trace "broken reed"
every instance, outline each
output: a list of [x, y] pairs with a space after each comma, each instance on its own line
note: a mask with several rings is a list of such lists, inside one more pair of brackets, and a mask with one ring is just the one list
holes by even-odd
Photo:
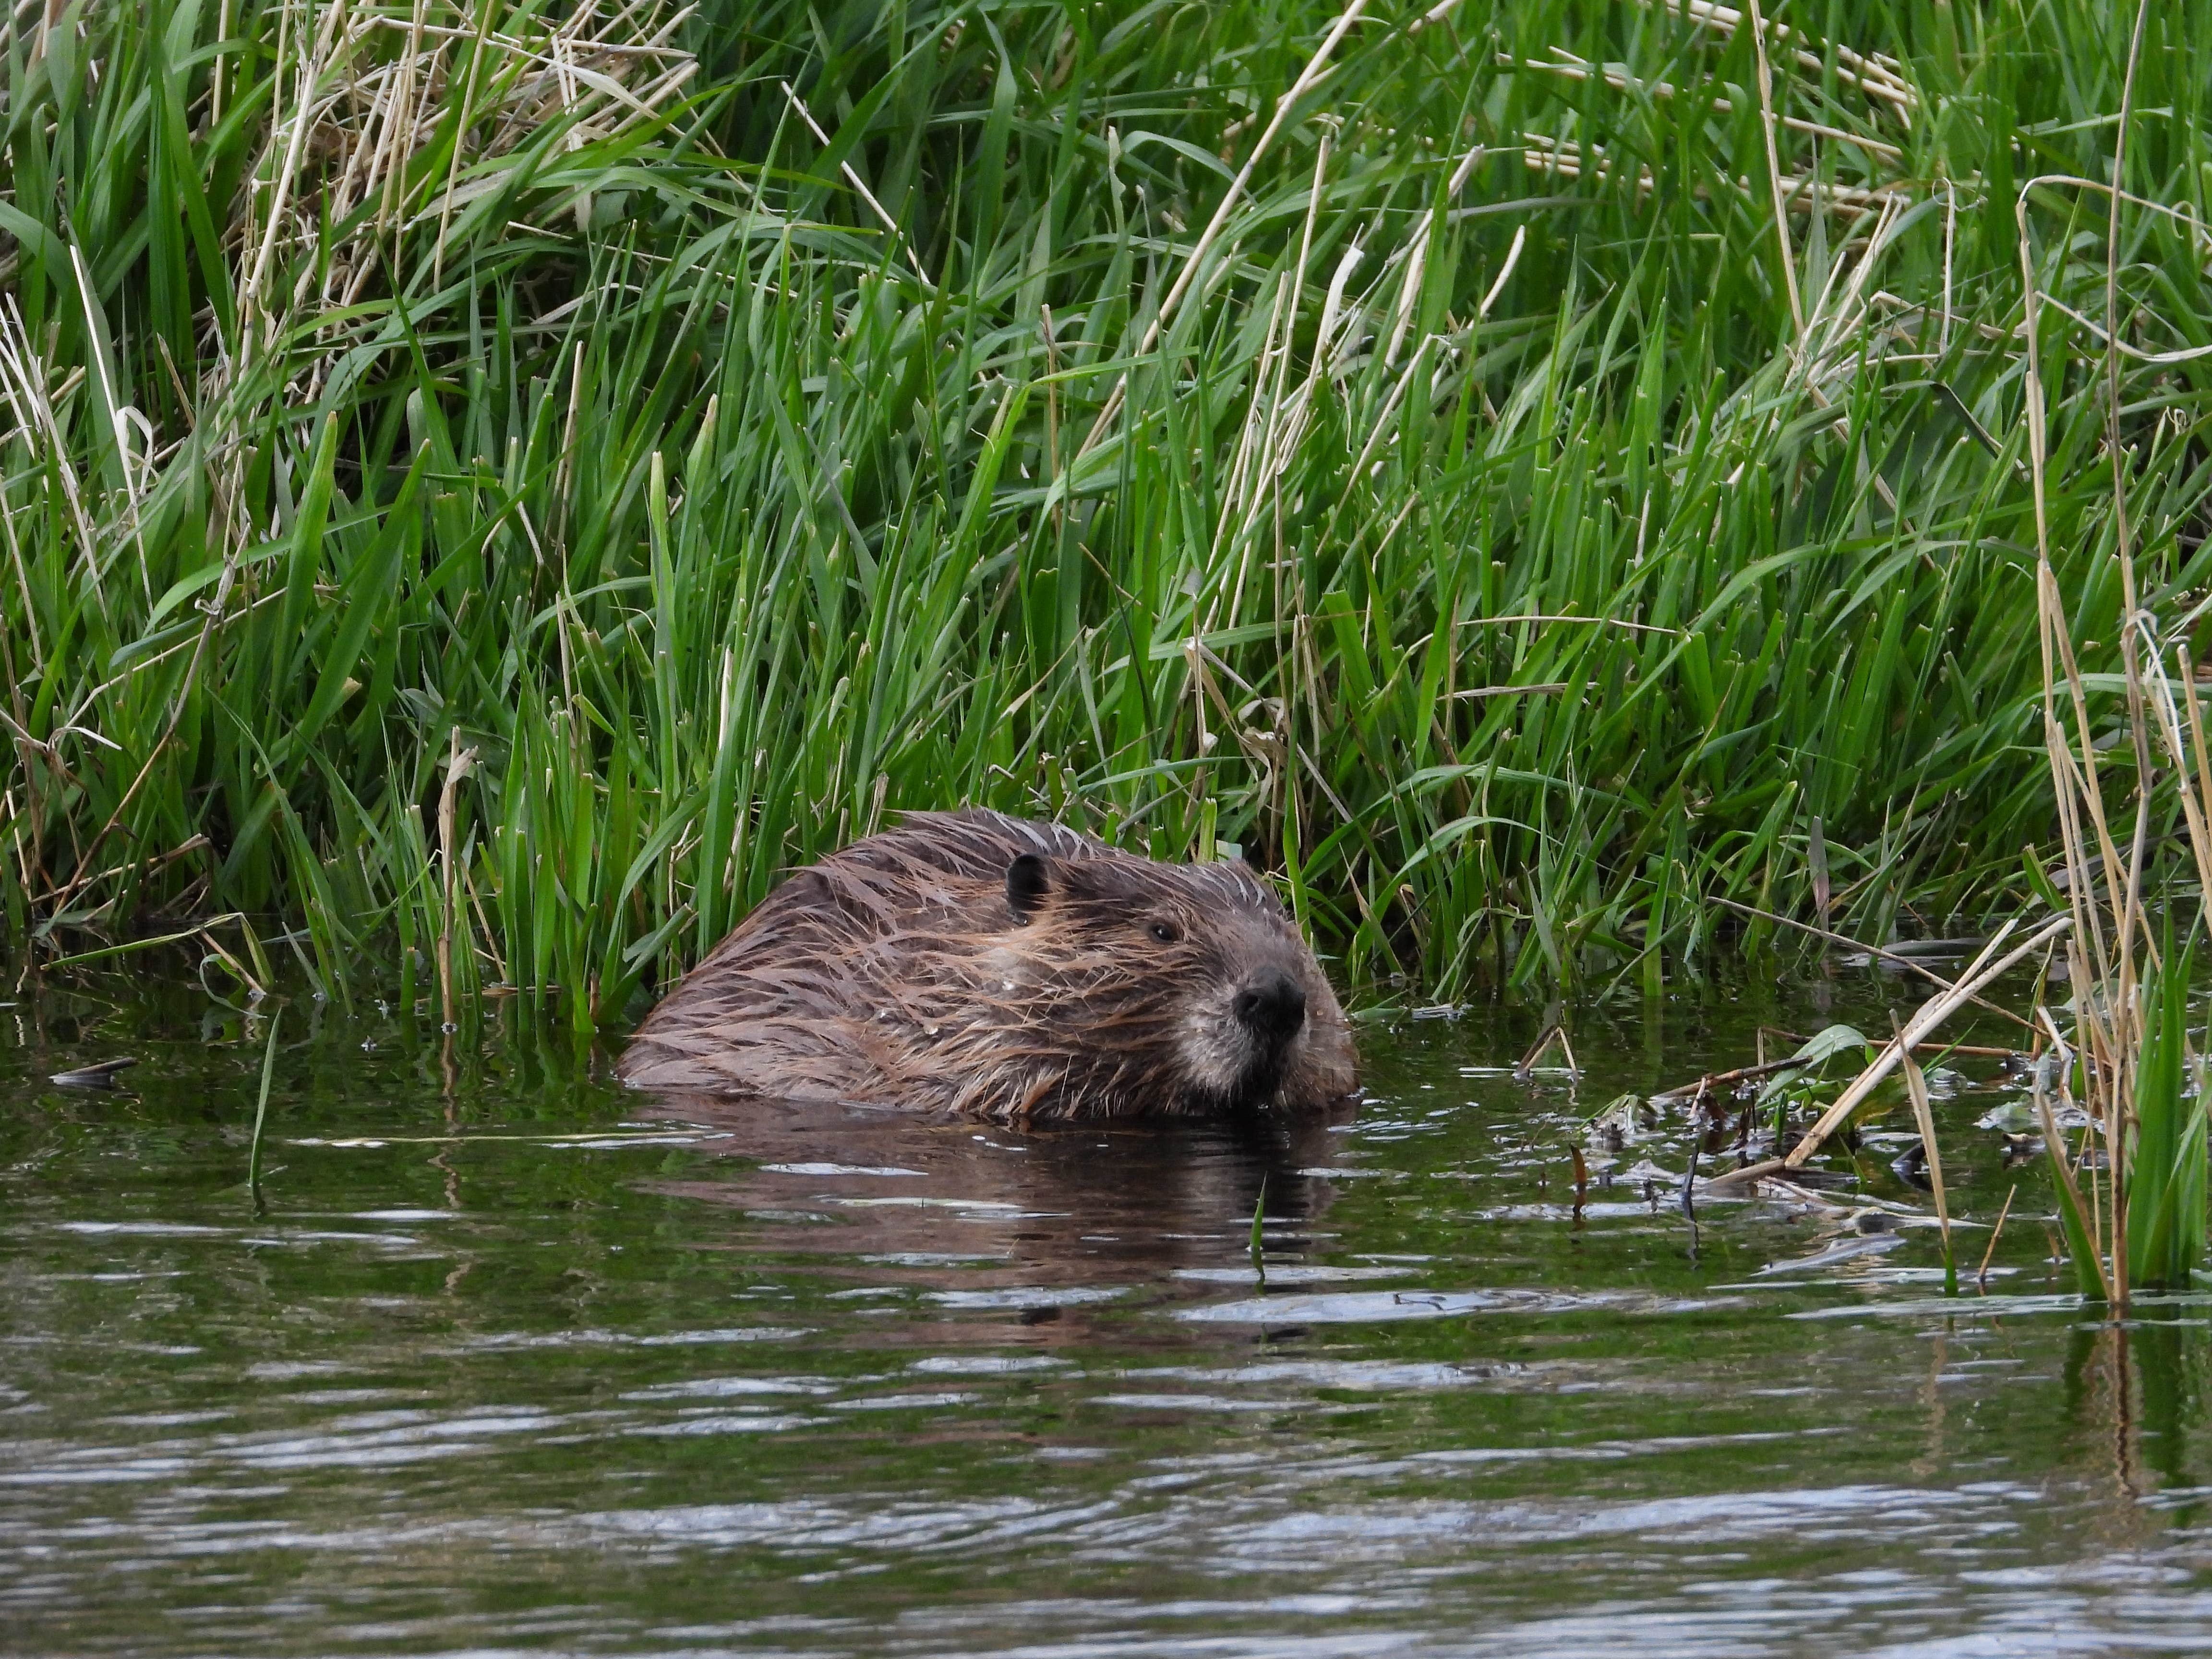
[[[284, 955], [340, 997], [365, 979], [459, 1019], [493, 984], [553, 999], [588, 1028], [700, 953], [787, 867], [910, 808], [969, 800], [1060, 816], [1169, 856], [1231, 842], [1267, 869], [1354, 977], [1407, 973], [1442, 998], [1484, 983], [1656, 986], [1749, 905], [1882, 939], [1900, 912], [2005, 911], [2045, 885], [2052, 794], [2039, 768], [2039, 618], [2057, 608], [2079, 641], [2080, 744], [2119, 790], [2148, 763], [2139, 743], [2107, 751], [2127, 616], [2149, 607], [2185, 633], [2206, 579], [2203, 244], [2208, 24], [2199, 6], [2155, 9], [2144, 36], [2111, 266], [2074, 251], [2106, 218], [2075, 179], [2111, 178], [2126, 55], [2100, 6], [1850, 5], [1764, 17], [1701, 3], [934, 7], [397, 5], [21, 7], [1, 25], [0, 569], [0, 906], [50, 958], [246, 913], [208, 934], [228, 971], [263, 982]], [[2053, 374], [2029, 419], [2026, 344], [2083, 352], [2116, 333], [2118, 398], [2094, 374]], [[2118, 409], [2132, 519], [2124, 538], [2094, 466]]]

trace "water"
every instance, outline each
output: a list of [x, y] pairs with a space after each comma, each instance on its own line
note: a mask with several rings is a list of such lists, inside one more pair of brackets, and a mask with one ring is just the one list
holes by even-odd
[[[279, 1030], [259, 1210], [245, 1182], [266, 1026], [200, 999], [110, 978], [15, 994], [0, 1035], [0, 1650], [88, 1655], [468, 1653], [1453, 1655], [2094, 1654], [2212, 1651], [2207, 1304], [2179, 1297], [2115, 1328], [2081, 1308], [2051, 1257], [2047, 1176], [1976, 1121], [2021, 1097], [1990, 1060], [1961, 1058], [1938, 1111], [1970, 1281], [2007, 1192], [2018, 1188], [1986, 1288], [1947, 1304], [1925, 1197], [1892, 1170], [1906, 1114], [1875, 1124], [1834, 1213], [1765, 1202], [1678, 1204], [1692, 1133], [1680, 1109], [1626, 1136], [1576, 1218], [1569, 1146], [1607, 1101], [1752, 1059], [1759, 1024], [1807, 1033], [1837, 1018], [1884, 1032], [1901, 987], [1850, 975], [1800, 991], [1726, 981], [1572, 1019], [1583, 1079], [1505, 1073], [1543, 1023], [1516, 1008], [1367, 1032], [1370, 1098], [1344, 1123], [1027, 1133], [859, 1114], [650, 1104], [507, 1004], [444, 1052], [435, 1030], [293, 1002]], [[106, 1094], [52, 1087], [48, 1073], [126, 1052], [143, 1060]], [[1894, 1233], [1863, 1235], [1838, 1214], [1871, 1197], [1914, 1212]], [[1264, 1183], [1265, 1287], [1248, 1248]]]

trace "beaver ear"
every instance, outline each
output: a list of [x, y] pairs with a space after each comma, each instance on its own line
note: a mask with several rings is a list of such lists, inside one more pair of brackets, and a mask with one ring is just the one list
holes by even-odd
[[1005, 882], [1008, 902], [1018, 921], [1026, 921], [1040, 908], [1051, 884], [1050, 860], [1037, 854], [1025, 853], [1016, 857], [1008, 866]]

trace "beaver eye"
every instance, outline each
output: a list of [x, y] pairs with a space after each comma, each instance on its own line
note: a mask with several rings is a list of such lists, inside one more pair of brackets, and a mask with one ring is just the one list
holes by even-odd
[[1164, 945], [1175, 943], [1180, 937], [1180, 932], [1173, 923], [1164, 921], [1155, 921], [1150, 924], [1149, 933], [1154, 940]]

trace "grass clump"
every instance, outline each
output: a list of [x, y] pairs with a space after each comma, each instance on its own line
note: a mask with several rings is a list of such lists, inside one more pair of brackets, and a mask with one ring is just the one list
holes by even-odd
[[[2212, 775], [2189, 632], [2201, 605], [2177, 622], [2161, 619], [2138, 562], [2129, 404], [2124, 400], [2122, 357], [2181, 364], [2203, 355], [2195, 347], [2149, 355], [2127, 342], [2120, 324], [2123, 205], [2178, 217], [2173, 208], [2130, 196], [2125, 158], [2151, 5], [2138, 0], [2115, 125], [2120, 147], [2108, 179], [2064, 181], [2108, 202], [2104, 272], [2101, 381], [2115, 568], [2122, 594], [2120, 672], [2100, 688], [2118, 694], [2121, 720], [2106, 714], [2101, 734], [2057, 577], [2046, 499], [2051, 476], [2045, 361], [2039, 316], [2050, 305], [2094, 329], [2048, 293], [2022, 234], [2027, 439], [2034, 497], [2044, 739], [2058, 813], [2069, 911], [2065, 958], [2077, 1060], [2046, 1009], [2038, 1014], [2056, 1049], [2057, 1091], [2063, 1097], [2078, 1073], [2089, 1127], [2102, 1139], [2101, 1167], [2068, 1157], [2039, 1073], [2036, 1097], [2078, 1284], [2125, 1311], [2133, 1289], [2185, 1289], [2203, 1257], [2207, 1227], [2205, 1079], [2186, 1022], [2197, 931], [2212, 904]], [[2178, 823], [2195, 860], [2197, 908], [2178, 949], [2172, 914], [2154, 939], [2150, 897], [2156, 838]], [[2098, 751], [2124, 745], [2135, 764], [2117, 769]]]
[[[307, 970], [339, 995], [368, 969], [453, 1008], [492, 982], [551, 994], [587, 1028], [709, 945], [787, 867], [909, 808], [970, 800], [1066, 818], [1164, 855], [1241, 846], [1360, 976], [1411, 975], [1436, 995], [1533, 981], [1654, 985], [1745, 905], [1882, 936], [1904, 915], [2004, 909], [2050, 888], [2039, 617], [2054, 602], [2080, 642], [2090, 743], [2118, 728], [2123, 610], [2185, 637], [2205, 591], [2207, 20], [2189, 6], [2148, 11], [2129, 123], [2117, 123], [2130, 48], [2103, 7], [1841, 3], [1816, 12], [1511, 0], [1408, 6], [445, 4], [158, 2], [11, 13], [0, 173], [0, 632], [10, 768], [0, 801], [0, 899], [15, 929], [65, 955], [167, 915], [276, 913]], [[2126, 131], [2120, 212], [2096, 191]]]

